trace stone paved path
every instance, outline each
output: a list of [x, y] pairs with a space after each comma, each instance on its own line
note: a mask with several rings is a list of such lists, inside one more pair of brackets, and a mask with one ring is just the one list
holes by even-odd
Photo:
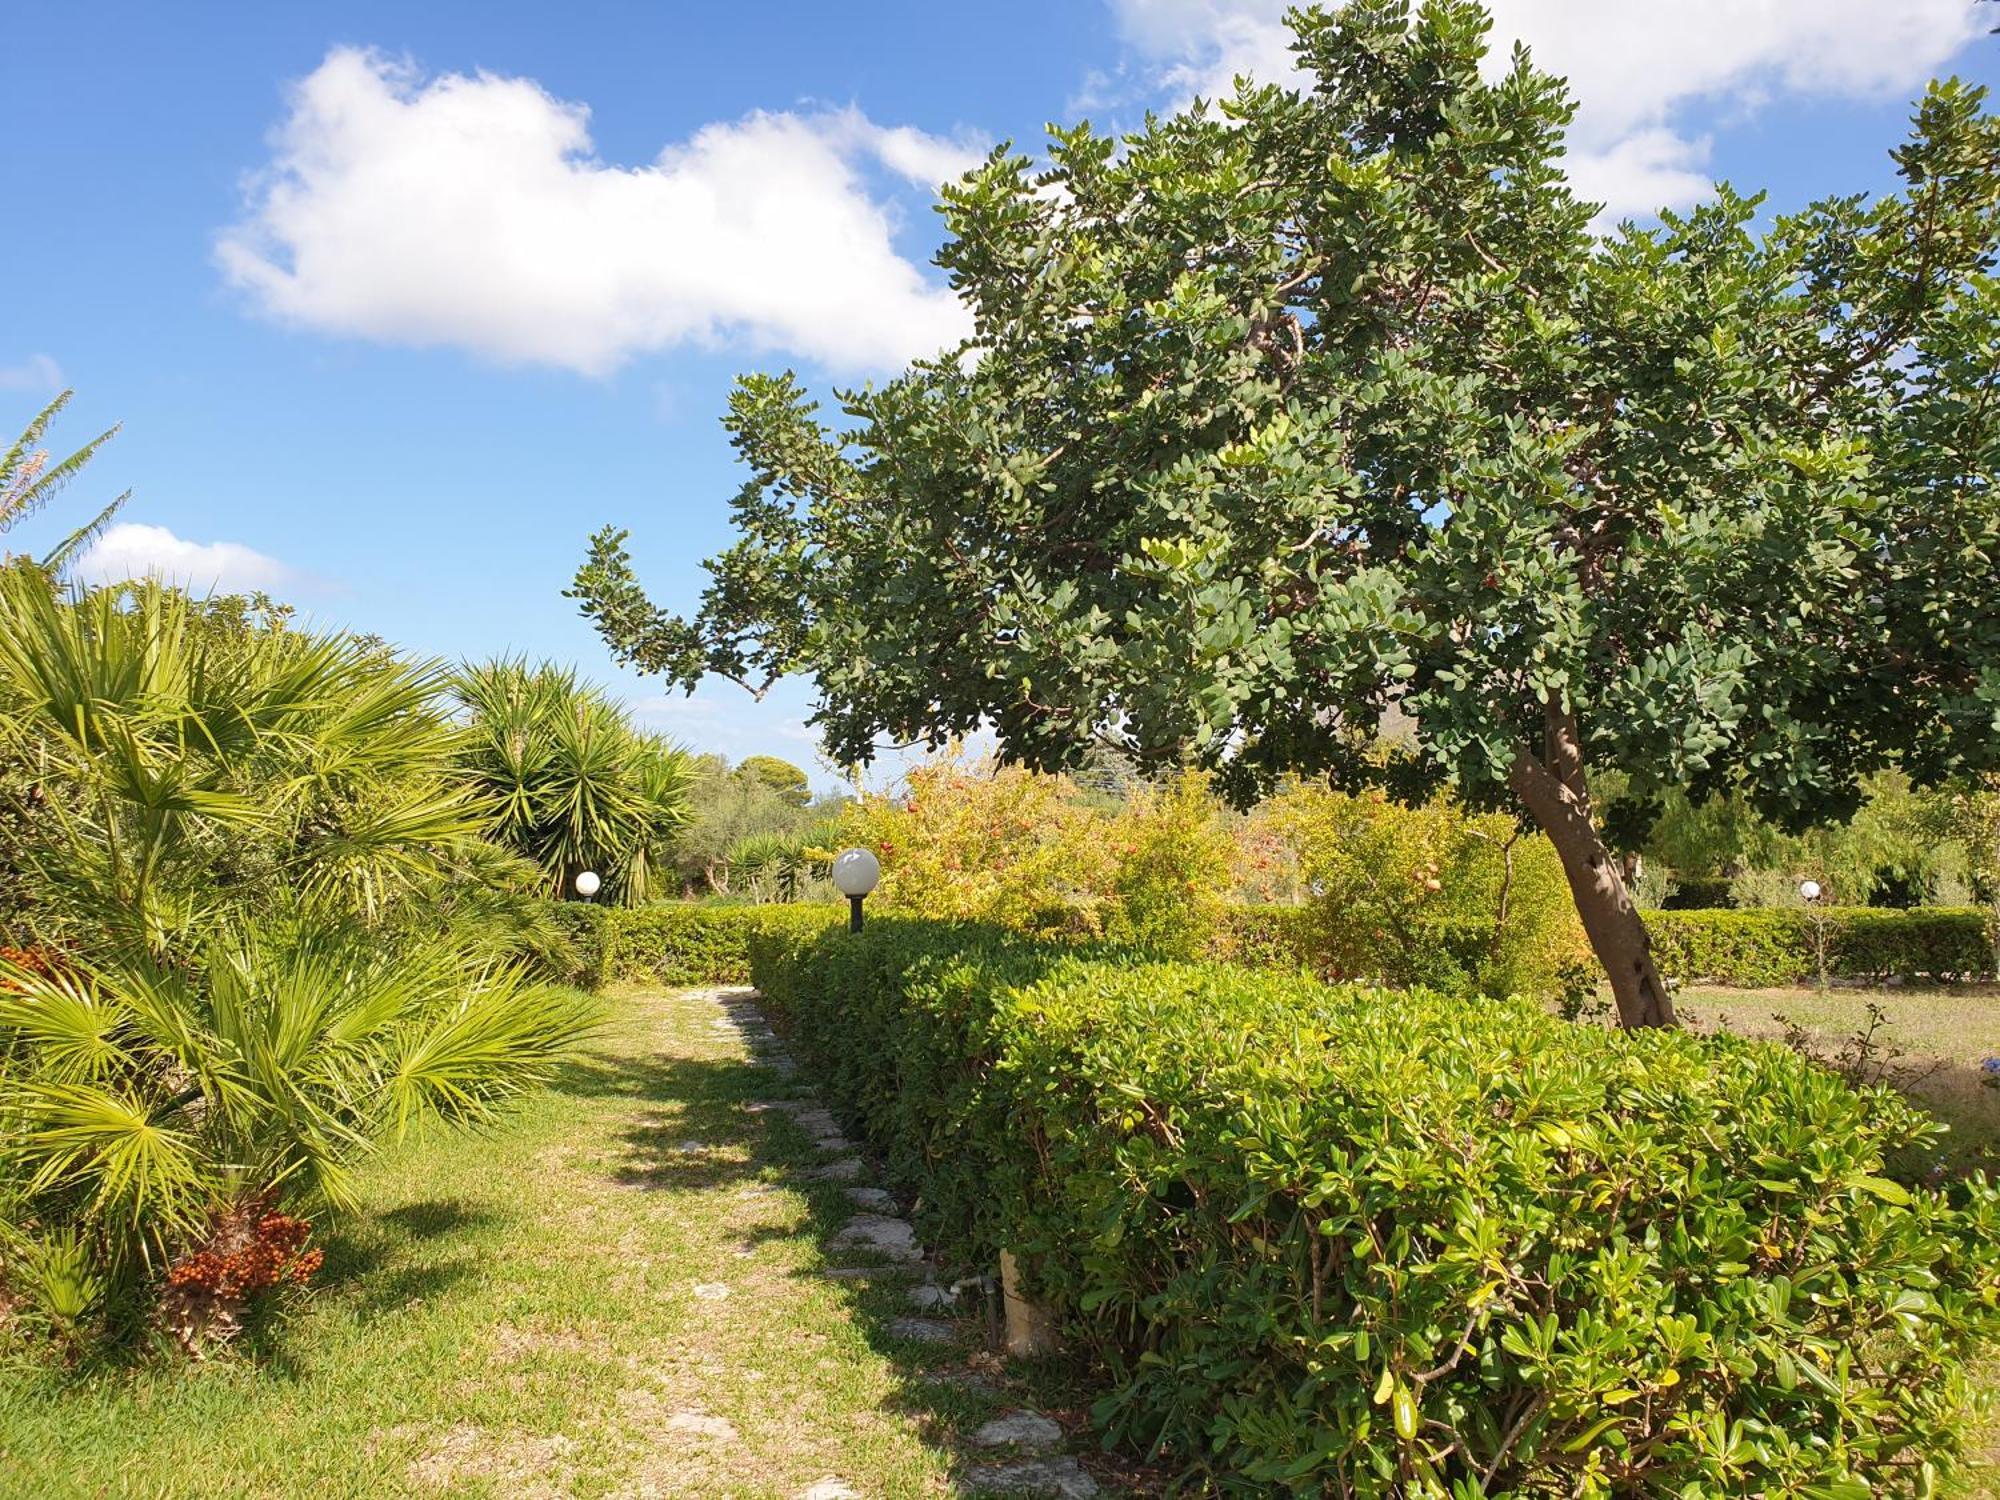
[[[931, 1351], [934, 1367], [918, 1372], [922, 1389], [949, 1393], [969, 1408], [952, 1441], [965, 1457], [953, 1464], [949, 1492], [966, 1495], [1045, 1496], [1086, 1500], [1101, 1489], [1075, 1456], [1063, 1452], [1067, 1438], [1060, 1424], [1033, 1410], [1014, 1408], [988, 1413], [983, 1421], [972, 1420], [981, 1404], [993, 1405], [995, 1382], [980, 1372], [935, 1365], [936, 1355], [978, 1358], [986, 1331], [983, 1295], [933, 1280], [928, 1255], [894, 1196], [878, 1184], [866, 1148], [850, 1137], [825, 1104], [800, 1087], [796, 1059], [767, 1023], [751, 990], [725, 989], [690, 994], [712, 1000], [719, 1014], [709, 1025], [710, 1034], [739, 1041], [751, 1059], [788, 1087], [744, 1103], [750, 1116], [781, 1119], [804, 1137], [813, 1156], [801, 1174], [811, 1183], [837, 1185], [845, 1214], [823, 1241], [823, 1278], [868, 1290], [853, 1309], [892, 1347]], [[873, 1494], [864, 1475], [831, 1475], [796, 1492], [796, 1500], [839, 1500]]]

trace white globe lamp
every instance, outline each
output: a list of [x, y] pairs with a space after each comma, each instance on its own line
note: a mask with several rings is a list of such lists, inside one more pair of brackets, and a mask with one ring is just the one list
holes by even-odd
[[601, 888], [602, 883], [598, 873], [586, 869], [575, 876], [574, 887], [577, 893], [586, 900], [593, 898]]
[[861, 932], [863, 923], [863, 900], [879, 883], [880, 865], [874, 852], [865, 848], [848, 848], [835, 857], [831, 869], [831, 877], [835, 886], [850, 902], [849, 932]]
[[1803, 900], [1809, 903], [1818, 900], [1822, 893], [1822, 888], [1816, 880], [1807, 879], [1800, 882], [1799, 893]]

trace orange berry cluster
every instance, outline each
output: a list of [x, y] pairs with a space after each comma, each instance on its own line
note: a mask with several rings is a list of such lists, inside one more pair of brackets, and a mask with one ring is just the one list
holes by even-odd
[[60, 956], [50, 950], [42, 948], [24, 948], [0, 944], [0, 961], [33, 975], [44, 978], [53, 977], [57, 972], [60, 965]]
[[300, 1252], [311, 1230], [311, 1223], [273, 1211], [262, 1215], [227, 1249], [217, 1249], [216, 1242], [181, 1259], [168, 1271], [168, 1286], [183, 1291], [199, 1291], [218, 1299], [243, 1301], [287, 1279], [303, 1285], [320, 1267], [324, 1257], [321, 1249]]

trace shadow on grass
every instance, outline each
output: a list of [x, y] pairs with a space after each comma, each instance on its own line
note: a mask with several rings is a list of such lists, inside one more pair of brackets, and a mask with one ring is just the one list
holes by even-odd
[[[1083, 1428], [1091, 1390], [1073, 1360], [1010, 1366], [997, 1356], [998, 1294], [968, 1284], [950, 1306], [921, 1305], [910, 1294], [919, 1287], [949, 1285], [964, 1272], [897, 1260], [891, 1255], [834, 1240], [858, 1214], [908, 1215], [912, 1198], [891, 1188], [894, 1204], [856, 1202], [849, 1189], [890, 1188], [879, 1159], [850, 1120], [841, 1119], [830, 1099], [809, 1095], [810, 1073], [788, 1075], [754, 1057], [590, 1056], [577, 1062], [555, 1086], [584, 1097], [628, 1099], [638, 1105], [616, 1135], [621, 1150], [608, 1169], [615, 1182], [647, 1192], [790, 1191], [805, 1202], [805, 1221], [745, 1227], [736, 1246], [748, 1254], [773, 1243], [808, 1244], [817, 1252], [793, 1274], [823, 1284], [843, 1304], [847, 1319], [894, 1374], [894, 1388], [882, 1405], [904, 1417], [962, 1478], [966, 1467], [1009, 1457], [965, 1449], [964, 1435], [1005, 1408], [1026, 1405], [1051, 1413], [1071, 1432]], [[825, 1149], [794, 1114], [825, 1108], [852, 1145]], [[727, 996], [723, 1008], [763, 1048], [761, 1020], [745, 1000]], [[820, 1170], [847, 1157], [859, 1157], [866, 1168], [850, 1182], [823, 1177]]]

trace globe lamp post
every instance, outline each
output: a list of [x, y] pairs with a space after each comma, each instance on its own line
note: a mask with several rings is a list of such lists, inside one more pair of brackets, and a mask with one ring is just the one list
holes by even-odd
[[586, 900], [592, 899], [600, 889], [602, 883], [598, 874], [594, 871], [586, 870], [579, 873], [574, 879], [574, 888], [579, 896]]
[[858, 934], [863, 929], [863, 901], [876, 886], [880, 877], [880, 863], [871, 849], [849, 848], [835, 857], [831, 869], [831, 878], [837, 889], [850, 900], [849, 931]]

